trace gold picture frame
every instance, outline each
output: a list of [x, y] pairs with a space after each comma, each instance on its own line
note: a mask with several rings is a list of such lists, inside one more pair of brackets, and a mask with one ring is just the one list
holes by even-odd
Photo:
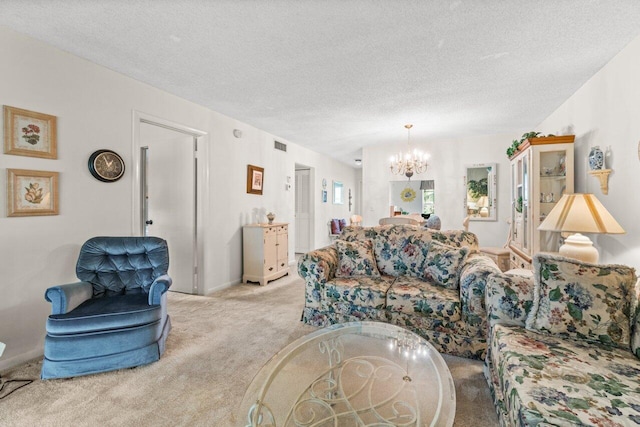
[[57, 121], [56, 116], [35, 112], [5, 105], [3, 106], [4, 126], [4, 153], [7, 154], [52, 159], [57, 159]]
[[7, 169], [7, 217], [51, 215], [59, 215], [58, 198], [58, 183], [59, 173], [57, 172], [16, 169]]
[[264, 168], [252, 165], [247, 165], [247, 193], [252, 194], [263, 195], [264, 175]]

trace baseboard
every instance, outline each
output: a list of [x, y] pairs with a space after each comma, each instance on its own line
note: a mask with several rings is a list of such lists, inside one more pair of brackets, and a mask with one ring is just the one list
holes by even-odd
[[204, 295], [207, 296], [217, 291], [223, 290], [239, 284], [243, 282], [239, 279], [235, 279], [237, 280], [230, 281], [219, 285], [214, 287], [207, 290]]
[[9, 358], [3, 357], [4, 360], [0, 361], [0, 372], [4, 372], [17, 366], [34, 359], [38, 359], [43, 357], [44, 353], [44, 349], [41, 347], [29, 351]]

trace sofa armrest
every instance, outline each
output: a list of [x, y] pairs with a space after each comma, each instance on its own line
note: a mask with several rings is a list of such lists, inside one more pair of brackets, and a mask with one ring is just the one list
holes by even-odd
[[477, 253], [472, 253], [466, 259], [461, 269], [460, 278], [460, 294], [462, 314], [463, 320], [471, 325], [477, 326], [486, 321], [485, 296], [485, 290], [487, 279], [490, 275], [501, 272], [492, 259], [484, 255]]
[[332, 245], [306, 253], [299, 259], [298, 266], [298, 274], [307, 282], [314, 282], [323, 284], [335, 277], [338, 264], [338, 256], [336, 248]]
[[171, 277], [167, 275], [164, 275], [157, 277], [151, 285], [149, 289], [148, 301], [149, 305], [156, 305], [160, 304], [163, 294], [167, 292], [170, 287], [172, 283]]
[[66, 314], [78, 306], [83, 302], [93, 297], [93, 287], [91, 283], [87, 282], [76, 282], [48, 288], [45, 292], [45, 299], [52, 304], [52, 314]]
[[488, 315], [489, 325], [491, 327], [496, 324], [508, 325], [525, 327], [526, 320], [533, 305], [534, 293], [534, 279], [532, 273], [521, 270], [517, 271], [495, 274], [490, 276], [487, 282], [486, 293], [486, 307]]

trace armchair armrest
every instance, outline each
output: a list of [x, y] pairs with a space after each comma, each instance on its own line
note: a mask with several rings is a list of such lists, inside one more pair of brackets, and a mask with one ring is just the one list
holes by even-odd
[[93, 297], [93, 287], [91, 283], [87, 282], [77, 282], [75, 283], [66, 284], [48, 288], [45, 292], [45, 299], [52, 304], [52, 314], [66, 314], [78, 306], [83, 302]]
[[161, 303], [162, 296], [166, 293], [172, 284], [172, 280], [170, 276], [166, 275], [163, 275], [156, 278], [149, 288], [149, 292], [148, 301], [149, 305], [157, 305]]
[[519, 326], [524, 327], [529, 313], [533, 305], [534, 293], [534, 280], [533, 275], [528, 272], [520, 271], [501, 273], [495, 274], [490, 276], [487, 282], [486, 293], [486, 307], [488, 314], [489, 326], [491, 327], [496, 324]]
[[301, 257], [298, 263], [298, 273], [307, 283], [312, 282], [323, 284], [335, 277], [338, 264], [338, 255], [335, 246], [328, 246], [323, 248], [312, 251], [305, 254]]
[[466, 259], [461, 269], [460, 280], [460, 295], [463, 320], [471, 325], [477, 326], [486, 321], [485, 294], [485, 289], [488, 277], [493, 274], [501, 272], [500, 270], [490, 257], [477, 253], [472, 253]]

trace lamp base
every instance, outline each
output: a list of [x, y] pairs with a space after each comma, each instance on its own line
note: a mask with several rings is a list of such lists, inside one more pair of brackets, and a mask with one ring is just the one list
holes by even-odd
[[561, 256], [577, 259], [577, 260], [594, 264], [598, 262], [599, 254], [597, 250], [593, 245], [592, 241], [587, 237], [579, 233], [575, 233], [566, 238], [563, 245], [560, 247], [559, 252]]

